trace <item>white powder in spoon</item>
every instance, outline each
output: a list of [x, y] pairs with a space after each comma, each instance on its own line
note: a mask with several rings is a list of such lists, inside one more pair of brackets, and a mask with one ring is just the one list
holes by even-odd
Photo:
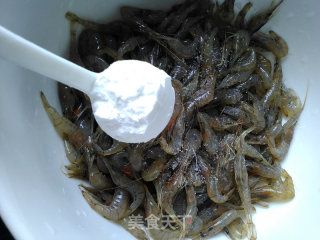
[[93, 111], [98, 124], [111, 137], [123, 142], [133, 143], [146, 142], [155, 137], [163, 130], [169, 121], [173, 112], [175, 97], [174, 90], [171, 84], [171, 77], [161, 70], [146, 62], [135, 60], [125, 60], [115, 62], [108, 67], [104, 72], [100, 73], [90, 93]]

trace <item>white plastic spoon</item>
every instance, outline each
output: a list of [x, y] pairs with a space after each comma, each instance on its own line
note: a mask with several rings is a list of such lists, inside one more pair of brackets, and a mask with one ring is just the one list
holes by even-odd
[[163, 130], [169, 121], [173, 111], [175, 99], [174, 89], [171, 84], [171, 78], [163, 71], [146, 62], [134, 60], [128, 60], [118, 61], [110, 65], [111, 66], [101, 73], [95, 73], [81, 67], [42, 48], [11, 32], [0, 26], [0, 56], [21, 66], [28, 69], [77, 89], [87, 94], [90, 98], [92, 104], [93, 112], [98, 123], [102, 130], [112, 137], [120, 141], [131, 143], [146, 142], [155, 137]]

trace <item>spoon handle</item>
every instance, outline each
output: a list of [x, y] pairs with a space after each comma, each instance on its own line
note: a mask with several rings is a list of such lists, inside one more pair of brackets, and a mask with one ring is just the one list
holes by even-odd
[[84, 92], [88, 94], [95, 80], [96, 80], [97, 74], [75, 64], [46, 50], [27, 40], [11, 32], [0, 25], [0, 56], [5, 59], [9, 60], [23, 67], [60, 82]]

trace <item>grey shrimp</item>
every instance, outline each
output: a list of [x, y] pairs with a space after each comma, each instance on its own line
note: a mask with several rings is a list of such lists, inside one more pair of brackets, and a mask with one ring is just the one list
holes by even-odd
[[119, 220], [123, 218], [126, 214], [128, 210], [129, 202], [129, 195], [126, 191], [119, 188], [115, 190], [115, 192], [112, 201], [110, 205], [106, 205], [97, 200], [93, 193], [89, 192], [83, 185], [81, 191], [85, 199], [88, 203], [92, 209], [93, 209], [98, 213], [105, 218], [112, 220]]

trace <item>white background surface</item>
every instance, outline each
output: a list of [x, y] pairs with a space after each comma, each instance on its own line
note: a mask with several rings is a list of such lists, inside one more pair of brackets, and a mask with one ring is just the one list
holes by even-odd
[[[0, 188], [0, 214], [17, 240], [59, 239], [134, 239], [126, 231], [102, 218], [89, 208], [77, 187], [78, 181], [66, 177], [63, 173], [63, 167], [66, 162], [63, 146], [42, 108], [39, 95], [40, 90], [44, 91], [51, 104], [58, 107], [58, 100], [55, 84], [50, 81], [42, 81], [40, 76], [15, 66], [0, 59]], [[319, 178], [320, 162], [319, 158], [320, 138], [319, 118], [320, 114], [320, 63], [319, 59], [320, 53], [320, 3], [316, 0], [303, 1], [295, 0], [288, 0], [283, 3], [275, 16], [266, 27], [279, 33], [287, 40], [290, 50], [283, 64], [285, 83], [296, 90], [300, 97], [304, 98], [309, 83], [309, 92], [306, 105], [295, 132], [290, 151], [284, 163], [284, 167], [293, 176], [296, 192], [296, 198], [289, 203], [272, 204], [269, 209], [259, 209], [254, 216], [259, 239], [319, 239], [320, 193], [320, 183]], [[30, 0], [26, 1], [8, 0], [0, 0], [0, 24], [51, 51], [63, 56], [67, 49], [69, 25], [63, 14], [70, 9], [82, 17], [87, 17], [93, 20], [113, 20], [118, 14], [117, 5], [130, 4], [162, 7], [171, 5], [173, 1], [127, 0], [119, 1], [66, 1], [60, 0], [52, 1]], [[269, 1], [254, 1], [254, 7], [268, 6]], [[245, 1], [241, 0], [235, 4], [239, 8]], [[227, 239], [222, 234], [214, 239]]]

